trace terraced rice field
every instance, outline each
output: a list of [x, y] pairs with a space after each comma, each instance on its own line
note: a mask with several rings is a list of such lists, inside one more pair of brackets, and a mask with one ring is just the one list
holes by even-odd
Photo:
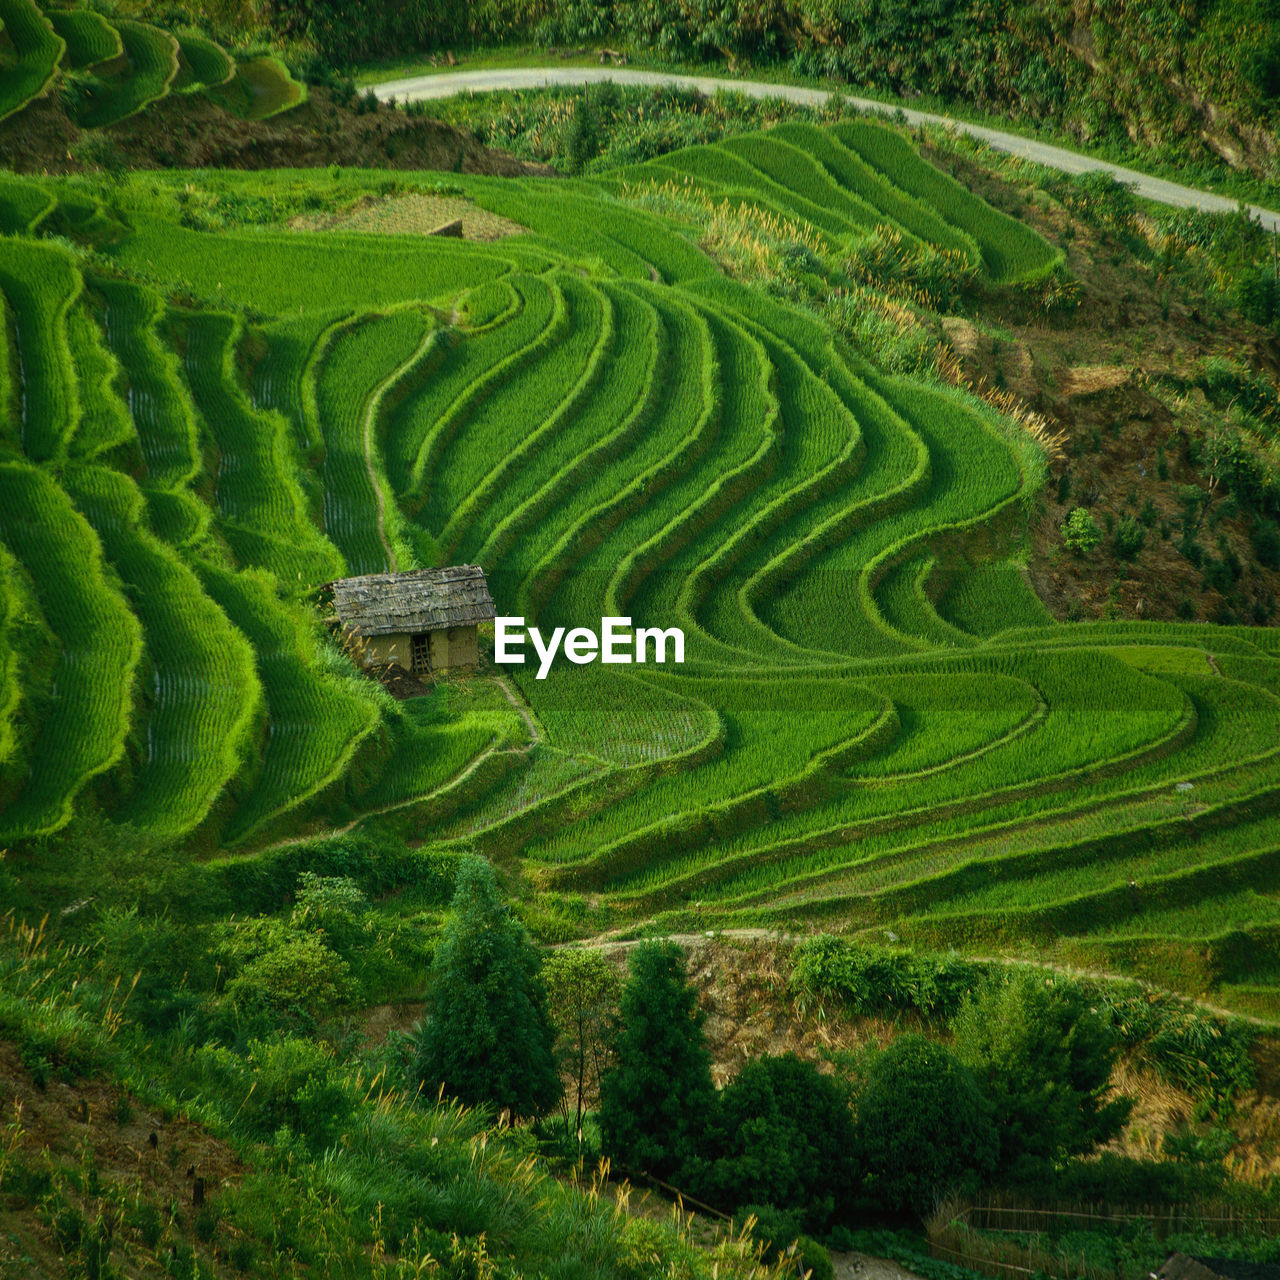
[[0, 0], [0, 121], [68, 83], [60, 80], [60, 66], [79, 74], [70, 82], [75, 94], [68, 104], [81, 130], [103, 129], [126, 121], [172, 93], [206, 93], [231, 113], [256, 121], [277, 115], [307, 100], [306, 85], [294, 79], [284, 62], [271, 55], [238, 61], [209, 37], [191, 29], [174, 33], [152, 24], [80, 8], [47, 6], [31, 0]]
[[[682, 226], [617, 195], [675, 185], [736, 206], [749, 202], [839, 246], [879, 228], [964, 258], [994, 289], [1036, 281], [1058, 266], [1053, 247], [925, 163], [898, 133], [861, 121], [829, 129], [797, 125], [674, 154], [595, 182], [451, 177], [477, 205], [530, 231], [487, 244], [334, 231], [192, 231], [141, 208], [92, 265], [29, 233], [64, 188], [8, 182], [0, 189], [0, 286], [9, 338], [0, 372], [0, 832], [19, 849], [99, 808], [150, 840], [249, 855], [295, 833], [410, 817], [414, 839], [462, 843], [517, 865], [568, 934], [588, 901], [609, 904], [616, 920], [685, 927], [835, 928], [978, 953], [1036, 954], [1150, 976], [1273, 1015], [1280, 954], [1280, 642], [1268, 630], [1167, 624], [1053, 624], [1012, 557], [1045, 463], [1038, 443], [975, 399], [876, 369], [807, 314], [726, 278]], [[322, 634], [312, 590], [340, 574], [475, 560], [484, 565], [500, 611], [546, 626], [595, 626], [606, 613], [686, 631], [684, 666], [573, 666], [482, 671], [403, 705], [357, 674]], [[328, 182], [295, 173], [244, 181]]]

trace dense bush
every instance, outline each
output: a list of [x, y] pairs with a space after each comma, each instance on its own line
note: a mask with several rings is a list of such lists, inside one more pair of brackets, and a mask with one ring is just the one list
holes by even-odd
[[1242, 315], [1247, 319], [1261, 325], [1269, 325], [1275, 322], [1280, 311], [1280, 285], [1272, 268], [1265, 266], [1256, 266], [1245, 269], [1237, 279], [1235, 290], [1235, 301]]
[[1030, 1185], [1026, 1189], [1064, 1200], [1121, 1204], [1173, 1204], [1218, 1193], [1222, 1182], [1221, 1169], [1174, 1160], [1140, 1160], [1106, 1151], [1092, 1159], [1070, 1161], [1041, 1186]]
[[278, 910], [294, 892], [303, 871], [326, 877], [349, 877], [367, 896], [379, 895], [398, 888], [413, 887], [418, 900], [447, 904], [454, 890], [460, 854], [426, 847], [412, 849], [351, 834], [334, 838], [310, 840], [287, 844], [250, 859], [241, 858], [211, 865], [202, 875], [201, 889], [206, 896], [218, 895], [217, 907], [228, 912], [255, 913]]
[[1079, 992], [1049, 987], [1042, 976], [1028, 973], [990, 978], [962, 1008], [953, 1023], [955, 1054], [973, 1071], [985, 1098], [994, 1106], [997, 1119], [1000, 1171], [1021, 1180], [1035, 1167], [1052, 1167], [1066, 1157], [1088, 1153], [1117, 1135], [1126, 1123], [1132, 1105], [1128, 1099], [1106, 1099], [1119, 1040], [1105, 1018], [1092, 1010]]
[[1140, 520], [1131, 515], [1125, 515], [1117, 523], [1112, 540], [1114, 552], [1120, 560], [1133, 560], [1144, 547], [1146, 539], [1146, 529]]
[[982, 966], [959, 957], [901, 951], [877, 945], [819, 935], [800, 943], [794, 953], [789, 988], [802, 1007], [838, 1005], [853, 1013], [882, 1013], [911, 1010], [947, 1017], [957, 1011], [966, 993], [974, 988], [983, 971]]
[[303, 1136], [314, 1149], [324, 1149], [337, 1139], [352, 1117], [356, 1106], [330, 1048], [315, 1041], [286, 1037], [268, 1041], [250, 1041], [248, 1059], [253, 1069], [252, 1088], [246, 1098], [239, 1117], [245, 1128], [259, 1137], [269, 1137], [282, 1128]]
[[1175, 998], [1147, 993], [1122, 993], [1101, 985], [1083, 990], [1102, 1010], [1126, 1048], [1136, 1050], [1144, 1062], [1171, 1084], [1187, 1090], [1209, 1113], [1227, 1113], [1237, 1095], [1253, 1086], [1257, 1077], [1250, 1052], [1258, 1032], [1243, 1020], [1212, 1017]]
[[444, 0], [411, 0], [395, 5], [345, 4], [340, 0], [268, 0], [262, 15], [273, 28], [287, 37], [310, 40], [326, 58], [342, 66], [375, 56], [452, 47], [461, 43], [494, 42], [526, 30], [531, 6], [526, 0], [497, 0], [481, 5], [460, 5]]
[[1069, 514], [1063, 526], [1063, 545], [1073, 554], [1082, 556], [1090, 554], [1101, 543], [1103, 535], [1089, 511], [1082, 507], [1076, 507]]
[[1258, 520], [1253, 529], [1251, 539], [1255, 555], [1259, 564], [1270, 569], [1280, 568], [1280, 530], [1274, 520]]
[[767, 1204], [792, 1213], [803, 1230], [823, 1232], [851, 1195], [856, 1171], [853, 1154], [855, 1136], [848, 1092], [833, 1077], [820, 1074], [812, 1064], [789, 1055], [751, 1060], [718, 1097], [703, 1148], [699, 1179], [690, 1188], [707, 1200], [733, 1210], [748, 1204]]
[[248, 1008], [265, 1007], [279, 1011], [298, 1010], [314, 1015], [348, 1002], [357, 992], [347, 963], [317, 935], [294, 931], [283, 922], [268, 918], [224, 927], [221, 932], [221, 954], [227, 958], [232, 975], [225, 987], [226, 994], [237, 1004]]
[[866, 1191], [879, 1206], [891, 1212], [921, 1215], [932, 1209], [938, 1198], [950, 1192], [972, 1191], [995, 1167], [1000, 1147], [990, 1107], [969, 1069], [943, 1045], [915, 1034], [899, 1037], [875, 1062], [857, 1106], [857, 1152], [864, 1174]]

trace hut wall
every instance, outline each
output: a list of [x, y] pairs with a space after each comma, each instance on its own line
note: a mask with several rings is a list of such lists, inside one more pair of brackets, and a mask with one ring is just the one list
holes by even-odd
[[477, 627], [473, 625], [465, 625], [429, 632], [429, 649], [432, 668], [437, 669], [476, 665], [478, 661], [478, 650]]
[[479, 660], [478, 645], [478, 630], [476, 624], [450, 627], [448, 635], [450, 666], [476, 666]]
[[366, 668], [387, 666], [397, 664], [407, 670], [411, 668], [411, 653], [410, 636], [406, 633], [396, 633], [387, 635], [365, 636], [357, 642], [357, 661]]

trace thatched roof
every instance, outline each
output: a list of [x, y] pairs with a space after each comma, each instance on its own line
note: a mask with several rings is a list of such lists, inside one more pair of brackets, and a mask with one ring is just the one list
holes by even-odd
[[483, 570], [475, 564], [368, 575], [338, 580], [328, 584], [337, 618], [345, 632], [363, 636], [425, 632], [492, 620], [496, 615]]

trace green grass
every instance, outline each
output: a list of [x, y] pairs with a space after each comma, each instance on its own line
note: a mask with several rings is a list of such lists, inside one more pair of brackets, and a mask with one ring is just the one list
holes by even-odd
[[125, 64], [121, 69], [95, 79], [88, 88], [78, 113], [78, 123], [82, 129], [95, 129], [118, 124], [143, 110], [152, 103], [167, 95], [179, 71], [178, 42], [171, 34], [145, 23], [121, 19], [114, 23], [123, 44]]
[[31, 0], [0, 0], [0, 21], [6, 46], [0, 54], [0, 120], [7, 118], [44, 93], [57, 75], [58, 65], [67, 47], [65, 41]]
[[[43, 832], [99, 808], [187, 851], [232, 844], [244, 858], [325, 826], [486, 853], [549, 894], [598, 896], [599, 911], [554, 918], [678, 928], [823, 925], [1026, 955], [1092, 948], [1135, 970], [1144, 960], [1135, 939], [1167, 928], [1186, 949], [1277, 918], [1269, 891], [1280, 790], [1280, 648], [1266, 629], [1127, 623], [1056, 625], [1035, 598], [1017, 558], [1046, 466], [1040, 447], [1016, 425], [962, 392], [876, 367], [800, 304], [797, 275], [774, 277], [769, 290], [727, 278], [699, 241], [723, 250], [688, 198], [630, 197], [623, 182], [449, 176], [448, 183], [531, 230], [492, 244], [286, 229], [294, 212], [440, 186], [438, 174], [149, 174], [113, 188], [123, 231], [99, 247], [81, 297], [68, 250], [14, 238], [0, 242], [0, 262], [64, 264], [67, 288], [44, 288], [36, 347], [19, 288], [5, 303], [5, 472], [57, 536], [6, 535], [4, 608], [0, 610], [1, 821]], [[779, 212], [795, 223], [768, 253], [851, 252], [882, 228], [920, 258], [955, 253], [983, 288], [1034, 281], [1058, 262], [1052, 246], [925, 165], [906, 139], [871, 123], [832, 131], [797, 125], [674, 154], [626, 179], [687, 174], [727, 208]], [[441, 682], [425, 698], [397, 705], [354, 671], [322, 635], [309, 587], [338, 574], [469, 560], [485, 567], [498, 609], [548, 627], [595, 627], [607, 613], [686, 631], [686, 665], [577, 666], [562, 655], [542, 681], [530, 666]], [[96, 748], [57, 767], [47, 795], [26, 796], [23, 770], [53, 743], [71, 622], [44, 597], [84, 564], [73, 591], [118, 605], [135, 648], [95, 667]], [[75, 392], [38, 447], [23, 435], [23, 399], [61, 387]], [[25, 233], [62, 185], [0, 188], [9, 222]], [[1228, 980], [1254, 1001], [1269, 979], [1237, 964]], [[51, 541], [76, 548], [57, 578], [38, 566]], [[26, 351], [53, 352], [40, 367], [74, 375], [30, 381]]]
[[209, 567], [202, 571], [201, 581], [211, 597], [253, 647], [256, 669], [263, 691], [266, 715], [257, 745], [259, 759], [238, 788], [242, 793], [222, 835], [232, 844], [249, 838], [256, 829], [312, 798], [341, 777], [363, 741], [379, 725], [380, 709], [369, 684], [331, 660], [309, 608], [281, 601], [271, 578], [249, 573], [231, 573]]
[[41, 220], [57, 206], [57, 200], [40, 186], [35, 183], [10, 175], [0, 175], [0, 233], [7, 235], [24, 235], [32, 231]]
[[84, 70], [120, 57], [124, 51], [122, 39], [116, 28], [99, 13], [86, 9], [50, 10], [46, 15], [55, 32], [66, 42], [66, 54], [71, 70]]
[[397, 493], [403, 498], [412, 494], [414, 512], [422, 506], [424, 481], [437, 470], [439, 456], [452, 437], [510, 373], [518, 370], [551, 341], [551, 325], [558, 315], [559, 293], [546, 281], [516, 275], [509, 280], [516, 302], [515, 310], [490, 329], [461, 339], [457, 332], [441, 332], [437, 343], [436, 364], [430, 377], [420, 380], [388, 415], [384, 435], [388, 470]]
[[139, 762], [132, 792], [118, 815], [158, 839], [173, 839], [188, 833], [204, 819], [225, 785], [243, 765], [247, 733], [255, 717], [262, 694], [252, 646], [204, 590], [194, 571], [147, 527], [144, 497], [129, 478], [106, 468], [84, 468], [67, 477], [68, 488], [94, 528], [127, 589], [143, 630], [146, 654], [140, 682]]
[[[67, 315], [83, 289], [83, 279], [71, 254], [55, 246], [5, 238], [0, 241], [0, 287], [12, 328], [15, 348], [11, 370], [19, 401], [16, 424], [17, 446], [31, 459], [45, 463], [63, 457], [79, 421], [80, 405], [76, 374], [68, 344]], [[6, 429], [4, 439], [14, 439]]]
[[70, 820], [74, 799], [90, 780], [121, 760], [129, 726], [134, 675], [141, 654], [141, 630], [119, 587], [109, 579], [98, 537], [61, 488], [45, 472], [25, 463], [0, 463], [0, 534], [13, 561], [22, 567], [45, 624], [59, 647], [48, 700], [32, 719], [26, 776], [0, 817], [0, 832], [6, 840], [29, 838], [53, 832]]
[[226, 85], [236, 73], [236, 64], [229, 54], [213, 41], [197, 33], [185, 32], [177, 36], [179, 48], [179, 72], [174, 82], [174, 89], [187, 90], [194, 88], [215, 89]]
[[238, 380], [234, 354], [245, 332], [242, 320], [224, 313], [178, 312], [172, 317], [182, 342], [183, 372], [204, 438], [216, 449], [215, 501], [220, 516], [219, 530], [243, 566], [269, 569], [288, 590], [299, 595], [344, 574], [343, 557], [311, 522], [305, 495], [299, 479], [288, 424], [279, 413], [255, 409]]
[[832, 131], [837, 139], [906, 193], [934, 209], [951, 224], [965, 231], [977, 242], [990, 275], [999, 283], [1024, 283], [1033, 281], [1052, 271], [1063, 257], [1035, 232], [1009, 215], [996, 211], [963, 186], [925, 161], [900, 134], [866, 121], [854, 121], [834, 126]]
[[976, 264], [981, 254], [976, 241], [967, 231], [953, 226], [928, 204], [909, 197], [886, 177], [861, 160], [857, 154], [840, 144], [830, 131], [807, 123], [777, 125], [768, 135], [770, 139], [786, 142], [805, 152], [824, 169], [839, 186], [857, 195], [878, 211], [882, 218], [939, 249], [957, 251]]
[[362, 317], [334, 332], [316, 377], [314, 394], [319, 432], [324, 442], [323, 487], [323, 518], [325, 534], [341, 553], [351, 574], [385, 572], [413, 553], [396, 545], [396, 512], [371, 451], [382, 398], [427, 352], [431, 324], [420, 310], [408, 309], [381, 316]]
[[108, 345], [122, 369], [127, 388], [126, 399], [150, 485], [172, 489], [189, 483], [203, 467], [198, 444], [194, 405], [182, 379], [177, 355], [162, 343], [157, 329], [165, 313], [163, 300], [151, 290], [121, 280], [94, 277], [92, 290], [103, 299], [103, 327]]
[[248, 120], [265, 120], [297, 106], [308, 99], [306, 86], [294, 79], [283, 62], [274, 56], [266, 55], [235, 63], [232, 77], [226, 77], [225, 81], [206, 81], [207, 84], [222, 85], [211, 95], [226, 109]]
[[455, 780], [482, 752], [525, 745], [527, 736], [523, 722], [500, 692], [477, 681], [466, 686], [438, 688], [430, 697], [403, 702], [386, 721], [387, 757], [376, 782], [359, 794], [358, 803], [362, 809], [379, 809], [408, 804]]
[[134, 235], [106, 251], [120, 268], [162, 281], [170, 288], [216, 304], [250, 306], [268, 317], [291, 318], [304, 314], [379, 307], [418, 299], [442, 302], [480, 283], [508, 274], [515, 266], [503, 246], [454, 246], [442, 241], [396, 237], [243, 231], [214, 234], [187, 229], [145, 214], [134, 220]]
[[80, 420], [67, 450], [72, 457], [87, 461], [113, 449], [125, 450], [136, 441], [135, 426], [123, 394], [124, 373], [119, 361], [108, 346], [100, 324], [100, 313], [89, 299], [83, 298], [67, 315], [67, 343], [80, 387]]

